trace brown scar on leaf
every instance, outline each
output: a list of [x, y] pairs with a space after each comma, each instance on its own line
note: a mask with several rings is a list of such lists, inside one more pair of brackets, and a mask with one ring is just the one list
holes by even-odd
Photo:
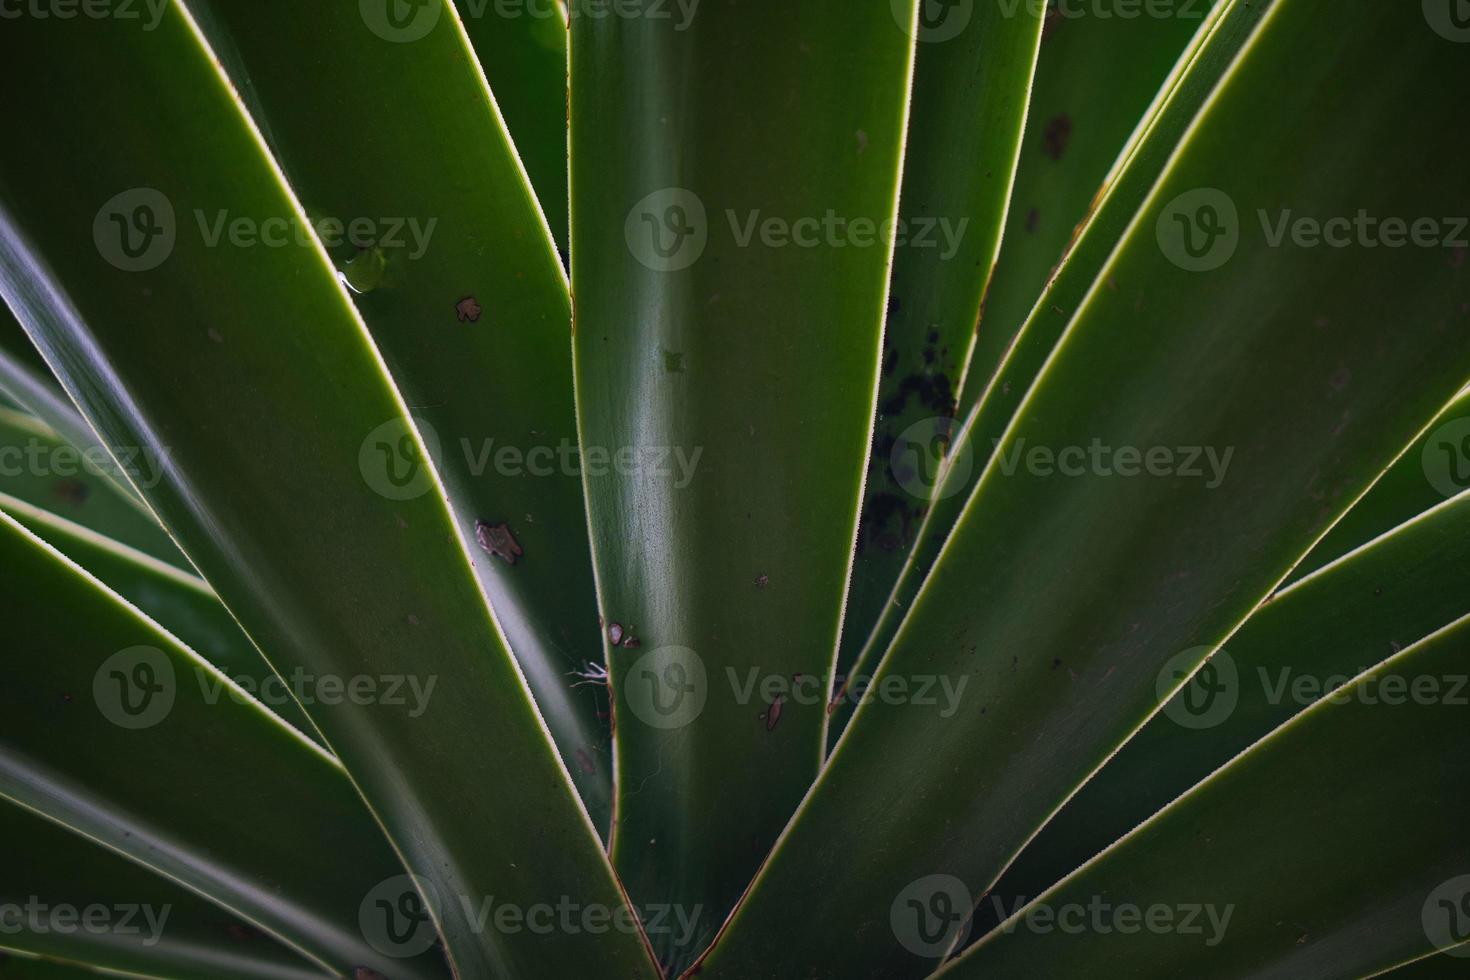
[[1044, 152], [1055, 161], [1060, 161], [1068, 147], [1072, 133], [1072, 122], [1069, 115], [1065, 113], [1060, 113], [1048, 122], [1044, 135]]
[[764, 588], [769, 585], [770, 579], [769, 575], [761, 574], [755, 580], [756, 587]]
[[460, 322], [478, 322], [482, 314], [482, 307], [473, 296], [467, 296], [458, 300], [455, 307], [457, 318]]
[[56, 497], [69, 504], [76, 506], [83, 505], [90, 495], [90, 488], [86, 483], [73, 479], [67, 478], [59, 480], [53, 485], [52, 490]]
[[620, 624], [613, 621], [608, 628], [608, 637], [611, 644], [614, 647], [620, 646], [624, 636], [624, 627]]
[[584, 773], [591, 774], [596, 773], [596, 766], [591, 756], [584, 747], [576, 750], [575, 755], [579, 766]]
[[759, 718], [765, 722], [766, 731], [773, 731], [780, 719], [785, 699], [784, 695], [777, 695], [766, 711], [760, 714]]
[[507, 523], [492, 525], [483, 521], [476, 521], [476, 539], [483, 550], [506, 561], [509, 565], [515, 565], [524, 552]]

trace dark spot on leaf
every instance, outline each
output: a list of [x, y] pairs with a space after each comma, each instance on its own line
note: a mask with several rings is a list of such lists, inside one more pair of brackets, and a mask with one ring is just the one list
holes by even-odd
[[473, 296], [467, 296], [462, 298], [457, 302], [455, 307], [457, 318], [460, 322], [478, 322], [482, 314], [482, 308]]
[[755, 584], [760, 588], [764, 588], [768, 586], [770, 581], [769, 575], [762, 574], [755, 579]]
[[1069, 145], [1073, 127], [1070, 117], [1065, 113], [1061, 113], [1048, 122], [1044, 135], [1044, 152], [1055, 161], [1060, 161], [1064, 155]]
[[764, 712], [758, 717], [765, 722], [766, 731], [773, 731], [780, 719], [782, 712], [785, 698], [784, 695], [778, 695], [775, 699], [768, 707], [767, 711]]
[[1027, 214], [1025, 222], [1025, 231], [1028, 233], [1034, 233], [1039, 226], [1040, 216], [1039, 208], [1031, 207]]
[[476, 525], [476, 537], [481, 548], [490, 554], [501, 558], [511, 565], [515, 565], [524, 552], [507, 523], [493, 525], [480, 520]]
[[85, 503], [90, 494], [90, 487], [85, 483], [79, 480], [67, 478], [56, 481], [52, 488], [54, 495], [61, 500], [74, 506], [80, 506]]

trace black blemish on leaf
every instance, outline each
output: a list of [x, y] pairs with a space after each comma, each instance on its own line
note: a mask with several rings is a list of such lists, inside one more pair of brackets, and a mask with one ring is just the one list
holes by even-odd
[[1055, 161], [1060, 161], [1069, 146], [1073, 126], [1069, 114], [1062, 113], [1049, 120], [1044, 133], [1044, 153]]
[[635, 649], [641, 647], [641, 641], [635, 636], [630, 633], [625, 638], [622, 645], [624, 649]]
[[1039, 208], [1031, 207], [1027, 214], [1025, 222], [1025, 231], [1028, 233], [1034, 233], [1039, 226], [1040, 216]]
[[483, 550], [506, 561], [509, 565], [515, 565], [524, 552], [507, 523], [493, 525], [479, 520], [476, 524], [476, 539]]
[[1062, 665], [1062, 661], [1059, 657], [1053, 660], [1052, 667], [1053, 670], [1058, 669]]

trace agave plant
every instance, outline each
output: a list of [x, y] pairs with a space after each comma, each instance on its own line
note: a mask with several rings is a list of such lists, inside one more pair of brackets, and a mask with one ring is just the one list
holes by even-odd
[[2, 0], [0, 66], [8, 113], [0, 168], [0, 545], [7, 661], [0, 679], [0, 978], [67, 978], [95, 971], [163, 978], [598, 978], [1425, 977], [1462, 975], [1470, 948], [1470, 281], [1463, 97], [1470, 74], [1470, 21], [1464, 0], [1356, 4], [1278, 0]]

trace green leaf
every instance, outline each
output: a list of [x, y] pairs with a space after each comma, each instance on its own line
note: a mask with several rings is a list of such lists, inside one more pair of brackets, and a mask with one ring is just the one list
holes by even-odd
[[[1009, 908], [1040, 893], [1306, 707], [1398, 651], [1470, 613], [1470, 496], [1462, 496], [1442, 505], [1275, 594], [1062, 809], [1035, 838], [992, 889], [977, 918], [996, 922], [997, 901]], [[1167, 693], [1181, 681], [1166, 667], [1156, 684]]]
[[[17, 806], [0, 801], [0, 837], [7, 842], [4, 877], [0, 877], [0, 907], [6, 910], [6, 928], [0, 939], [10, 950], [151, 976], [208, 977], [224, 980], [308, 980], [323, 977], [321, 971], [239, 920], [165, 878], [148, 871]], [[26, 978], [51, 976], [33, 961], [9, 959], [0, 953], [0, 978]], [[58, 966], [56, 976], [76, 976]]]
[[[314, 220], [418, 425], [430, 443], [461, 533], [474, 542], [479, 526], [506, 527], [515, 546], [494, 554], [476, 546], [475, 571], [596, 826], [606, 828], [611, 818], [611, 760], [605, 691], [594, 685], [578, 685], [577, 672], [602, 661], [587, 523], [575, 452], [577, 438], [572, 389], [570, 301], [565, 274], [455, 14], [447, 0], [425, 4], [403, 30], [366, 14], [374, 4], [300, 4], [294, 0], [210, 0], [205, 33], [239, 65], [235, 77], [248, 80], [252, 106], [296, 194]], [[394, 473], [413, 474], [414, 461], [379, 437], [383, 488], [395, 496]], [[408, 477], [403, 493], [430, 493], [430, 480]], [[367, 440], [377, 419], [357, 434]], [[310, 241], [293, 251], [309, 256]], [[207, 214], [214, 222], [224, 202]]]
[[0, 389], [53, 430], [70, 445], [82, 451], [91, 451], [101, 473], [113, 481], [115, 490], [122, 493], [140, 508], [141, 503], [133, 492], [125, 474], [104, 450], [94, 433], [59, 386], [31, 342], [4, 304], [0, 301]]
[[968, 18], [961, 7], [920, 29], [900, 209], [903, 235], [895, 251], [875, 433], [838, 665], [839, 675], [851, 666], [892, 590], [925, 507], [910, 491], [938, 464], [951, 432], [957, 397], [975, 343], [976, 327], [1001, 240], [1041, 31], [1041, 5], [1022, 5], [1018, 13], [999, 3], [987, 3]]
[[1169, 92], [1171, 74], [1201, 28], [1206, 28], [1221, 0], [1180, 0], [1139, 9], [1140, 16], [1123, 16], [1126, 6], [1071, 3], [1050, 6], [1046, 20], [1021, 155], [1006, 225], [1004, 243], [987, 298], [961, 406], [968, 410], [982, 394], [1083, 225], [1087, 222], [1123, 160], [1141, 121], [1151, 116], [1161, 93]]
[[[212, 246], [193, 215], [226, 212], [275, 228], [304, 220], [182, 7], [171, 3], [150, 32], [117, 19], [26, 19], [10, 23], [1, 37], [0, 85], [43, 85], [52, 98], [17, 106], [12, 144], [0, 160], [0, 289], [88, 419], [110, 445], [138, 445], [173, 461], [147, 500], [278, 673], [356, 681], [410, 677], [438, 683], [420, 714], [402, 693], [308, 705], [310, 715], [438, 912], [449, 956], [463, 976], [536, 969], [555, 973], [650, 977], [653, 969], [598, 841], [471, 572], [467, 529], [456, 525], [405, 411], [324, 252], [309, 247], [253, 247], [226, 235]], [[568, 902], [604, 911], [625, 928], [555, 935], [482, 929], [475, 915], [490, 898], [523, 909]], [[377, 446], [406, 449], [417, 497], [390, 500]], [[93, 162], [80, 176], [68, 162], [85, 157]], [[301, 827], [331, 825], [292, 814]], [[63, 115], [50, 109], [54, 99], [73, 107]]]
[[503, 0], [455, 0], [456, 6], [546, 218], [558, 247], [564, 252], [568, 236], [567, 37], [566, 11], [560, 0], [530, 0], [508, 3]]
[[229, 677], [235, 683], [308, 737], [320, 738], [298, 703], [233, 619], [210, 587], [200, 578], [19, 499], [0, 493], [0, 510], [88, 572]]
[[[887, 650], [1021, 402], [1047, 361], [1081, 302], [1098, 285], [1100, 273], [1201, 109], [1270, 6], [1229, 0], [1214, 7], [1123, 153], [1117, 175], [1101, 193], [1093, 211], [999, 369], [957, 433], [943, 470], [912, 488], [925, 511], [902, 570], [877, 623], [868, 635], [850, 673], [857, 683], [870, 679], [880, 656]], [[832, 715], [832, 727], [840, 731], [849, 722], [856, 699], [841, 696]]]
[[1380, 975], [1389, 976], [1394, 980], [1457, 980], [1465, 974], [1465, 953], [1470, 952], [1461, 945], [1458, 952], [1446, 951], [1419, 958], [1409, 963], [1395, 968]]
[[1470, 391], [1463, 392], [1427, 426], [1422, 434], [1381, 477], [1370, 493], [1353, 507], [1294, 569], [1288, 582], [1295, 582], [1315, 572], [1470, 487]]
[[[19, 525], [0, 513], [0, 552], [8, 577], [5, 612], [9, 643], [28, 667], [0, 688], [0, 713], [8, 720], [0, 751], [0, 794], [183, 885], [283, 941], [321, 966], [343, 974], [358, 966], [419, 977], [439, 976], [441, 961], [432, 950], [415, 962], [380, 951], [359, 926], [360, 910], [380, 883], [402, 877], [402, 869], [334, 759], [235, 689], [216, 671]], [[331, 828], [331, 847], [320, 846], [321, 828]]]
[[[99, 444], [80, 446], [66, 442], [39, 418], [0, 409], [0, 493], [59, 516], [179, 569], [189, 566], [158, 522], [135, 497], [107, 475], [116, 461], [110, 452]], [[161, 476], [156, 463], [126, 448], [135, 478], [147, 484]]]
[[618, 804], [612, 855], [632, 896], [703, 910], [694, 942], [654, 936], [661, 960], [677, 969], [708, 938], [740, 893], [819, 768], [824, 748], [825, 710], [870, 440], [891, 249], [877, 227], [895, 219], [913, 50], [914, 2], [863, 4], [826, 0], [763, 8], [722, 0], [706, 0], [691, 20], [577, 16], [571, 17], [572, 265], [578, 405], [584, 450], [603, 456], [598, 473], [588, 467], [587, 488], [603, 615], [613, 645], [608, 663], [617, 695]]
[[[1273, 248], [1256, 210], [1320, 218], [1439, 215], [1463, 190], [1432, 149], [1455, 124], [1467, 65], [1462, 51], [1429, 28], [1419, 7], [1378, 5], [1340, 10], [1330, 36], [1322, 33], [1320, 4], [1277, 0], [1194, 123], [1027, 395], [833, 756], [704, 964], [703, 978], [745, 977], [779, 956], [806, 977], [903, 977], [924, 972], [938, 949], [905, 945], [890, 920], [913, 883], [931, 874], [949, 874], [980, 895], [1043, 823], [1157, 708], [1157, 674], [1179, 651], [1222, 643], [1470, 376], [1470, 278], [1447, 248]], [[1221, 220], [1198, 259], [1182, 247], [1180, 219]], [[1372, 61], [1382, 72], [1344, 76], [1341, 65]], [[1342, 168], [1344, 155], [1371, 157], [1372, 167]]]
[[[1271, 975], [1307, 979], [1369, 975], [1463, 940], [1470, 880], [1461, 816], [1470, 800], [1470, 733], [1464, 703], [1444, 696], [1449, 683], [1466, 678], [1470, 620], [1463, 620], [1366, 674], [1334, 699], [1322, 701], [1229, 764], [1009, 921], [937, 976], [952, 980], [987, 977], [1080, 975], [1224, 978]], [[1170, 924], [1124, 931], [1112, 927], [1125, 904]], [[1047, 929], [1047, 915], [1076, 917], [1079, 913], [1110, 928]], [[1409, 696], [1408, 692], [1427, 683], [1435, 685], [1435, 696]]]

